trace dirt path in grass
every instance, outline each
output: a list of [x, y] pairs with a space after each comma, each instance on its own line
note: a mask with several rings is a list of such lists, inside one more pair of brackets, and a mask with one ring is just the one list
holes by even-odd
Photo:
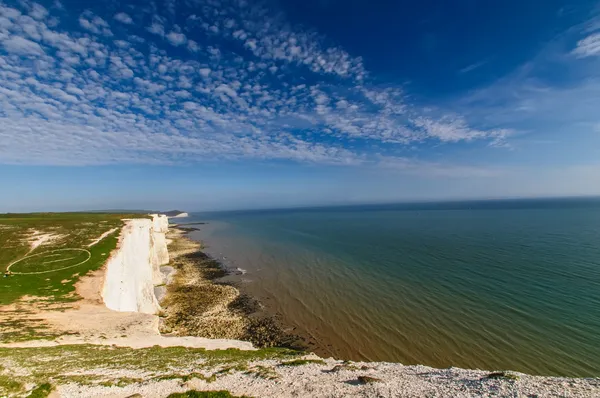
[[90, 247], [91, 247], [95, 245], [101, 241], [101, 240], [118, 230], [118, 228], [113, 228], [105, 232], [99, 237], [87, 246]]

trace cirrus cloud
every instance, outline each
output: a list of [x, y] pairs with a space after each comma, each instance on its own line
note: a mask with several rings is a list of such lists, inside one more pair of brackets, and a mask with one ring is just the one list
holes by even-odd
[[383, 155], [389, 164], [397, 152], [408, 146], [423, 145], [432, 140], [448, 144], [482, 141], [498, 146], [511, 134], [510, 130], [498, 128], [485, 129], [471, 127], [464, 117], [440, 111], [437, 117], [410, 103], [402, 90], [392, 85], [383, 86], [372, 80], [360, 57], [353, 56], [314, 32], [292, 26], [279, 16], [272, 16], [263, 8], [234, 0], [207, 2], [181, 26], [171, 23], [172, 15], [160, 15], [150, 7], [139, 16], [139, 27], [124, 11], [104, 17], [89, 9], [77, 15], [69, 10], [60, 10], [61, 21], [72, 23], [56, 23], [56, 10], [48, 11], [35, 3], [30, 6], [0, 4], [0, 161], [7, 163], [34, 164], [182, 163], [224, 159], [281, 160], [312, 163], [350, 165], [380, 163]]

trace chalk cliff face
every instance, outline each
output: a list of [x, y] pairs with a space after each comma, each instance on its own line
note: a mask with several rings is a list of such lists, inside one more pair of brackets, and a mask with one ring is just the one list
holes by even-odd
[[169, 223], [168, 221], [168, 217], [164, 215], [152, 214], [151, 216], [153, 217], [152, 222], [153, 232], [155, 232], [160, 233], [160, 232], [164, 233], [168, 232], [168, 227]]
[[165, 234], [168, 230], [168, 220], [166, 216], [152, 215], [154, 219], [135, 219], [127, 221], [122, 231], [120, 245], [118, 249], [109, 260], [107, 264], [102, 295], [105, 304], [108, 308], [118, 311], [155, 314], [161, 309], [154, 293], [154, 286], [164, 283], [163, 276], [160, 270], [160, 266], [168, 263], [169, 259]]
[[167, 248], [166, 235], [168, 231], [168, 218], [164, 215], [153, 215], [151, 235], [151, 256], [150, 260], [152, 268], [154, 285], [159, 285], [165, 283], [164, 275], [160, 272], [160, 267], [169, 263], [169, 256]]
[[189, 217], [189, 214], [186, 212], [182, 212], [184, 213], [180, 213], [176, 215], [171, 216], [168, 218], [184, 218]]

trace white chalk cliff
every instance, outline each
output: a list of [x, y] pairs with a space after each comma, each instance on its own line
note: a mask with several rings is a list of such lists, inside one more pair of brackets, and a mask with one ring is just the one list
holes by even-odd
[[182, 212], [184, 213], [180, 213], [176, 215], [169, 217], [170, 218], [184, 218], [189, 217], [189, 214], [186, 212]]
[[151, 234], [151, 247], [150, 254], [151, 256], [150, 260], [152, 267], [154, 285], [159, 285], [165, 283], [164, 275], [161, 272], [160, 267], [169, 263], [169, 253], [168, 253], [166, 236], [169, 224], [167, 216], [154, 214], [153, 215]]
[[138, 219], [128, 220], [122, 230], [119, 247], [106, 264], [106, 271], [102, 294], [105, 305], [112, 310], [127, 312], [137, 312], [155, 314], [161, 309], [154, 292], [154, 286], [164, 283], [164, 279], [159, 267], [168, 263], [169, 259], [165, 234], [168, 230], [168, 220], [166, 216], [160, 215], [152, 215], [152, 219]]

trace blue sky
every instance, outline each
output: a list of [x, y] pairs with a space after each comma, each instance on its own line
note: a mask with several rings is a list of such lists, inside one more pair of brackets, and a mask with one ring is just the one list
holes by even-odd
[[199, 210], [443, 199], [600, 195], [600, 4], [596, 1], [430, 1], [298, 0], [257, 2], [248, 0], [122, 1], [0, 1], [0, 185], [0, 211], [54, 210], [116, 208], [181, 208]]

